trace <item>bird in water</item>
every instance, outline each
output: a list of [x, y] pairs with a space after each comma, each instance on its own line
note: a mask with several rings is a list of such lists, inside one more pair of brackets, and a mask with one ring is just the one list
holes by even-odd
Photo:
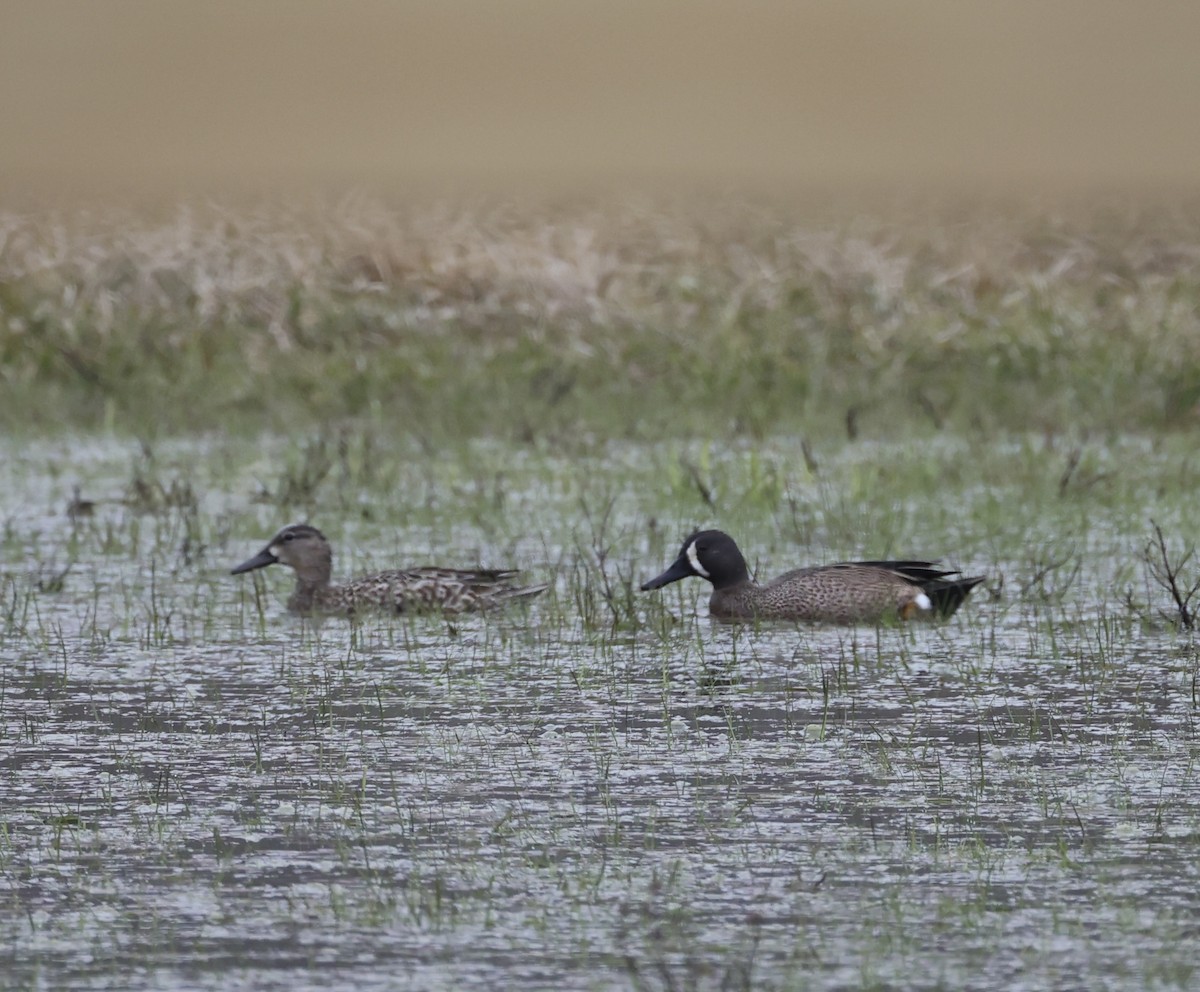
[[719, 530], [696, 531], [686, 539], [676, 560], [660, 575], [642, 584], [642, 591], [653, 590], [694, 575], [711, 582], [710, 616], [725, 621], [782, 620], [848, 624], [873, 623], [896, 617], [906, 620], [925, 614], [947, 617], [954, 613], [983, 577], [962, 578], [959, 572], [936, 569], [936, 562], [911, 560], [847, 562], [796, 569], [761, 585], [752, 580], [744, 557], [732, 537]]
[[329, 614], [351, 616], [367, 611], [397, 613], [424, 612], [455, 613], [487, 609], [542, 594], [548, 584], [516, 585], [517, 569], [460, 569], [425, 567], [386, 571], [357, 578], [341, 585], [332, 585], [332, 548], [327, 538], [316, 528], [307, 524], [292, 524], [281, 529], [260, 552], [231, 570], [234, 576], [279, 563], [295, 570], [296, 584], [287, 604], [291, 612], [301, 614]]

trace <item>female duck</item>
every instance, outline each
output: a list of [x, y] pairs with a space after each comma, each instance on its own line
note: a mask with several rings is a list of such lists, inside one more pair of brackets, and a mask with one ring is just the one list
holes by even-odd
[[946, 618], [954, 612], [983, 577], [959, 578], [960, 572], [935, 569], [932, 561], [869, 561], [832, 564], [792, 570], [761, 586], [752, 580], [744, 558], [733, 539], [719, 530], [695, 532], [686, 539], [677, 559], [665, 572], [641, 585], [642, 591], [654, 590], [692, 575], [706, 579], [714, 586], [710, 601], [710, 616], [727, 621], [778, 620], [850, 624], [878, 622], [892, 616], [907, 619], [929, 612]]
[[288, 610], [301, 614], [337, 614], [350, 616], [366, 610], [402, 613], [431, 611], [453, 613], [490, 608], [514, 600], [535, 596], [547, 589], [547, 585], [515, 586], [516, 570], [469, 569], [463, 570], [429, 567], [387, 571], [362, 577], [340, 586], [331, 584], [332, 549], [324, 535], [314, 527], [302, 523], [283, 527], [257, 555], [234, 568], [231, 574], [240, 574], [278, 563], [292, 568], [296, 574], [296, 586], [288, 601]]

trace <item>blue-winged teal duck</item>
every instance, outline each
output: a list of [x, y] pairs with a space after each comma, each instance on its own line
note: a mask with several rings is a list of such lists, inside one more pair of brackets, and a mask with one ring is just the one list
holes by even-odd
[[714, 586], [710, 601], [710, 616], [725, 621], [778, 620], [838, 623], [874, 623], [890, 617], [908, 619], [927, 612], [946, 617], [954, 612], [983, 577], [959, 578], [960, 572], [935, 569], [932, 561], [870, 561], [841, 563], [792, 570], [761, 586], [751, 579], [746, 562], [735, 541], [722, 531], [706, 530], [688, 536], [675, 562], [660, 575], [640, 586], [643, 591], [654, 590], [692, 575], [706, 579]]
[[288, 609], [294, 613], [354, 615], [363, 611], [455, 613], [489, 608], [517, 599], [535, 596], [547, 588], [546, 584], [523, 586], [514, 585], [515, 569], [454, 569], [427, 567], [387, 571], [355, 579], [343, 585], [331, 585], [332, 549], [324, 535], [314, 527], [304, 524], [294, 524], [281, 529], [258, 554], [234, 568], [231, 574], [240, 574], [278, 563], [292, 568], [296, 574], [296, 586], [288, 601]]

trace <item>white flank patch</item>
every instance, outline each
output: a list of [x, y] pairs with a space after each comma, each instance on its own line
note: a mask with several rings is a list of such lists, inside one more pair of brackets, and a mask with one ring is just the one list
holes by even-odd
[[925, 611], [931, 610], [933, 605], [932, 602], [926, 593], [921, 592], [914, 598], [913, 602], [921, 609]]
[[696, 541], [689, 544], [686, 552], [689, 563], [695, 572], [700, 576], [706, 578], [710, 578], [710, 574], [700, 563], [696, 545]]

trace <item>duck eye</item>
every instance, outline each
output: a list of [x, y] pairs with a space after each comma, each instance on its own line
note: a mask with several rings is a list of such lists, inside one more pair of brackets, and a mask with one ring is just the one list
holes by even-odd
[[283, 535], [282, 539], [284, 543], [294, 540], [296, 535], [292, 532], [288, 532]]

